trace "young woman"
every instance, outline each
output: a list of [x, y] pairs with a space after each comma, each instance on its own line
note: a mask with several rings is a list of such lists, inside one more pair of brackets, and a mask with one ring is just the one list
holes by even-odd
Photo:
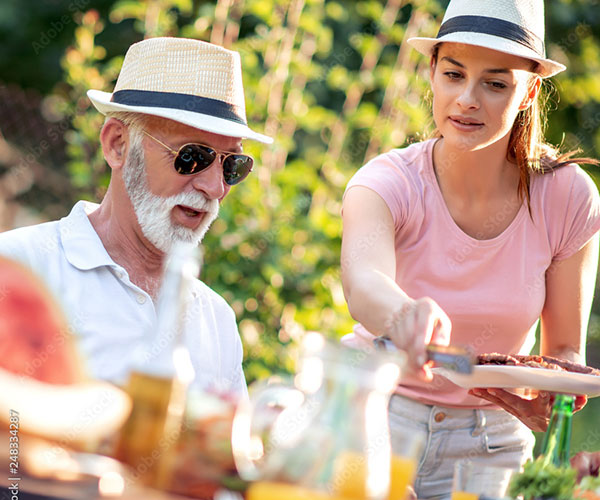
[[[529, 429], [544, 430], [547, 426], [551, 398], [546, 392], [529, 401], [503, 390], [481, 389], [467, 391], [430, 372], [424, 346], [431, 343], [469, 346], [474, 352], [529, 353], [535, 342], [535, 330], [540, 321], [541, 353], [581, 362], [585, 360], [585, 340], [597, 269], [600, 204], [597, 188], [577, 163], [571, 154], [561, 155], [543, 140], [540, 101], [541, 80], [565, 69], [563, 65], [544, 57], [544, 16], [542, 0], [451, 0], [437, 38], [413, 38], [407, 42], [429, 57], [436, 138], [378, 156], [358, 171], [348, 184], [343, 203], [342, 280], [351, 315], [360, 323], [346, 341], [353, 344], [371, 343], [374, 337], [385, 336], [408, 353], [413, 374], [406, 377], [390, 404], [391, 435], [409, 428], [429, 433], [415, 485], [418, 498], [449, 497], [454, 461], [466, 457], [517, 469], [531, 453], [534, 439]], [[579, 397], [577, 407], [585, 405], [585, 397]]]

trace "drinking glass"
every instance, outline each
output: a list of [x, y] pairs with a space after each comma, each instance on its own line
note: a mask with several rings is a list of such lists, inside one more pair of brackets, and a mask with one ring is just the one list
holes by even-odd
[[407, 428], [402, 431], [398, 429], [395, 430], [392, 450], [391, 463], [390, 483], [388, 496], [388, 500], [405, 500], [408, 487], [413, 484], [416, 474], [419, 457], [421, 456], [427, 437], [426, 432], [415, 428]]
[[454, 472], [452, 494], [452, 500], [477, 500], [484, 497], [487, 499], [500, 499], [506, 496], [511, 477], [515, 471], [513, 469], [488, 465], [484, 465], [473, 460], [461, 460], [456, 463]]

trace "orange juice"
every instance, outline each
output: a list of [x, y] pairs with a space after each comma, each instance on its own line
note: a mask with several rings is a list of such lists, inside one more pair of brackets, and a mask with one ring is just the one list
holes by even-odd
[[347, 451], [340, 454], [336, 457], [331, 485], [334, 493], [341, 497], [350, 499], [363, 500], [366, 496], [365, 484], [366, 480], [366, 460], [364, 455], [354, 452]]
[[465, 492], [461, 491], [453, 491], [451, 496], [451, 500], [478, 500], [479, 496], [478, 494]]
[[[354, 452], [344, 452], [338, 456], [335, 461], [330, 493], [290, 484], [276, 482], [260, 481], [251, 484], [247, 491], [246, 500], [363, 500], [367, 498], [365, 486], [366, 480], [366, 459], [364, 455]], [[397, 456], [392, 456], [391, 462], [389, 495], [388, 493], [387, 500], [404, 500], [408, 486], [412, 484], [416, 471], [416, 463], [413, 459]], [[476, 494], [474, 499], [466, 497], [451, 500], [477, 500]]]
[[325, 492], [290, 484], [264, 481], [259, 481], [251, 484], [246, 493], [246, 500], [345, 500], [343, 497], [330, 495]]
[[393, 455], [391, 459], [391, 470], [390, 485], [388, 497], [389, 500], [403, 500], [406, 495], [408, 486], [412, 485], [415, 477], [417, 464], [415, 460], [410, 458]]
[[[366, 498], [365, 484], [366, 482], [366, 459], [363, 455], [353, 452], [346, 452], [339, 455], [334, 466], [334, 473], [332, 483], [332, 488], [335, 494], [341, 497], [349, 499], [362, 500]], [[415, 460], [409, 458], [397, 456], [392, 456], [391, 460], [390, 481], [388, 500], [402, 500], [405, 498], [407, 487], [412, 484], [416, 471], [416, 464]]]

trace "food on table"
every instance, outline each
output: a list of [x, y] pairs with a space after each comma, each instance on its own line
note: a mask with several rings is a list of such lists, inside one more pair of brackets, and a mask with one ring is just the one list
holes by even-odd
[[526, 500], [537, 498], [550, 498], [561, 500], [581, 499], [586, 500], [600, 500], [600, 481], [599, 477], [586, 476], [577, 483], [577, 471], [571, 467], [557, 467], [551, 464], [544, 464], [542, 456], [537, 459], [526, 463], [522, 472], [514, 476], [509, 487], [509, 496], [513, 498], [521, 496]]
[[594, 491], [588, 490], [575, 489], [573, 498], [577, 500], [600, 500], [600, 494]]
[[571, 500], [575, 489], [577, 472], [569, 467], [557, 467], [552, 464], [545, 464], [542, 456], [533, 461], [529, 461], [525, 464], [522, 472], [514, 476], [510, 484], [508, 493], [510, 497], [515, 498], [521, 496], [526, 500], [537, 498], [552, 498], [558, 500]]
[[57, 384], [70, 384], [84, 380], [83, 372], [72, 341], [68, 325], [61, 309], [42, 281], [23, 265], [0, 256], [0, 367], [17, 375], [23, 375], [42, 381]]
[[600, 477], [586, 476], [581, 479], [574, 493], [574, 498], [578, 499], [591, 500], [600, 500]]
[[600, 376], [600, 370], [573, 362], [555, 357], [543, 355], [528, 355], [504, 354], [494, 353], [479, 354], [477, 360], [477, 365], [493, 365], [518, 366], [540, 368], [562, 371]]
[[174, 446], [172, 479], [166, 489], [171, 492], [199, 499], [212, 499], [218, 490], [224, 488], [231, 490], [244, 490], [248, 484], [239, 478], [236, 470], [231, 447], [231, 429], [237, 401], [237, 395], [227, 393], [191, 391], [180, 435]]
[[583, 451], [574, 455], [570, 461], [571, 466], [577, 471], [577, 480], [578, 484], [573, 495], [575, 499], [590, 500], [600, 500], [600, 478], [598, 476], [600, 465], [600, 452], [587, 452]]
[[582, 490], [591, 490], [597, 492], [595, 493], [600, 493], [600, 477], [591, 475], [587, 475], [578, 480], [579, 484], [578, 487]]
[[122, 425], [130, 410], [130, 401], [126, 394], [119, 388], [109, 383], [101, 381], [89, 381], [66, 385], [50, 384], [26, 377], [22, 378], [0, 368], [0, 439], [2, 428], [9, 429], [9, 416], [11, 411], [18, 413], [19, 439], [25, 434], [55, 441], [65, 446], [95, 452], [95, 448], [104, 437], [108, 436]]
[[[43, 282], [28, 269], [18, 262], [0, 256], [0, 438], [4, 439], [3, 433], [9, 429], [11, 423], [10, 416], [14, 412], [18, 419], [19, 441], [34, 437], [57, 442], [64, 446], [89, 451], [94, 450], [100, 441], [121, 426], [130, 409], [130, 401], [122, 391], [110, 383], [87, 380], [66, 319], [57, 302]], [[22, 449], [24, 454], [28, 445], [23, 445]]]

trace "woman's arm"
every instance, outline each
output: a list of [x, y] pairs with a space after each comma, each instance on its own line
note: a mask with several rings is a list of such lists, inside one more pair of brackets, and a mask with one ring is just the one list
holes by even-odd
[[585, 364], [585, 348], [588, 324], [595, 286], [598, 261], [598, 245], [599, 237], [597, 233], [584, 247], [572, 256], [566, 259], [554, 262], [546, 273], [546, 298], [541, 317], [541, 332], [540, 353], [570, 360], [576, 362]]
[[377, 336], [386, 335], [401, 349], [407, 351], [414, 367], [422, 368], [425, 362], [425, 345], [431, 341], [443, 344], [448, 344], [450, 332], [450, 319], [431, 298], [412, 299], [395, 283], [396, 263], [394, 222], [389, 208], [380, 196], [371, 189], [357, 185], [347, 191], [343, 204], [343, 229], [341, 264], [343, 288], [351, 316]]
[[[589, 317], [594, 292], [598, 260], [598, 245], [599, 237], [597, 233], [584, 247], [571, 257], [553, 263], [546, 272], [546, 298], [541, 317], [541, 353], [585, 364], [585, 344]], [[474, 389], [471, 393], [498, 405], [514, 415], [534, 431], [545, 431], [549, 421], [553, 400], [549, 392], [541, 392], [536, 399], [526, 400], [500, 389]], [[584, 396], [578, 396], [575, 402], [575, 412], [583, 407], [588, 399]]]
[[394, 242], [394, 225], [390, 211], [381, 197], [369, 188], [357, 186], [348, 190], [344, 198], [343, 207], [343, 233], [341, 251], [341, 262], [342, 282], [350, 313], [354, 319], [361, 322], [369, 331], [376, 335], [382, 335], [386, 333], [385, 323], [396, 309], [411, 299], [395, 284], [396, 260]]

